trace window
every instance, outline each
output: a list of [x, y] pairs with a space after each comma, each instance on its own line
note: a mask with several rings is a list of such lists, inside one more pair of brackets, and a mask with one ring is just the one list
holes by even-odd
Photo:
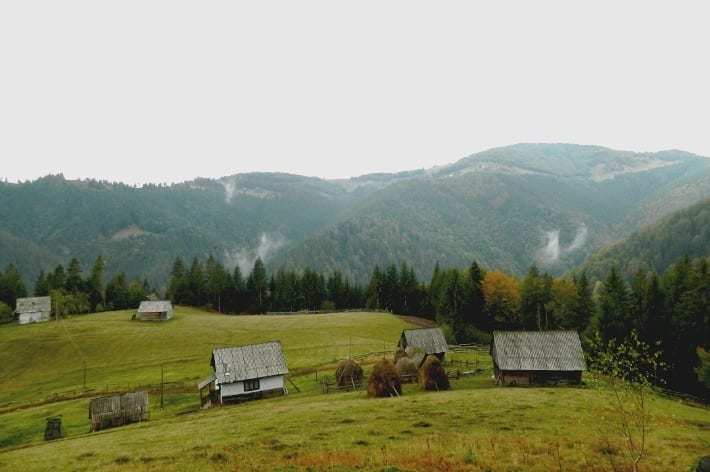
[[244, 392], [259, 390], [260, 386], [259, 379], [252, 379], [248, 380], [245, 380], [244, 385]]

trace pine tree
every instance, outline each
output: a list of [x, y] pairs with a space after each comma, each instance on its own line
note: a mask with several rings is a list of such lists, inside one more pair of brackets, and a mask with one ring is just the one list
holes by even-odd
[[599, 296], [599, 304], [596, 327], [600, 334], [604, 343], [614, 339], [621, 343], [629, 334], [633, 326], [630, 310], [631, 306], [629, 293], [623, 280], [617, 270], [615, 266], [612, 266], [602, 286]]

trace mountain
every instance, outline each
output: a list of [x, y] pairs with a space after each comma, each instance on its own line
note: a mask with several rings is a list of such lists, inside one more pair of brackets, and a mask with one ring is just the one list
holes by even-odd
[[474, 259], [481, 265], [523, 275], [533, 263], [557, 275], [578, 264], [589, 255], [672, 212], [689, 206], [710, 194], [710, 159], [680, 151], [633, 153], [592, 146], [561, 144], [520, 144], [477, 153], [446, 166], [393, 174], [373, 174], [345, 180], [328, 180], [276, 173], [239, 174], [215, 180], [203, 179], [167, 186], [146, 185], [141, 188], [102, 181], [67, 181], [59, 174], [20, 184], [0, 183], [0, 267], [15, 263], [30, 287], [41, 269], [50, 270], [76, 256], [86, 274], [98, 253], [107, 260], [106, 275], [123, 271], [130, 277], [145, 277], [158, 288], [164, 287], [176, 255], [189, 262], [195, 257], [202, 260], [211, 254], [231, 269], [238, 264], [245, 274], [259, 255], [270, 269], [310, 267], [323, 273], [338, 269], [349, 279], [366, 283], [375, 265], [408, 263], [422, 280], [429, 278], [437, 261], [442, 267], [465, 267]]
[[692, 259], [710, 257], [710, 197], [691, 206], [668, 215], [655, 223], [590, 256], [575, 271], [579, 273], [584, 270], [590, 280], [603, 280], [611, 267], [615, 266], [623, 277], [630, 280], [638, 270], [649, 271], [662, 274], [683, 256], [687, 255]]
[[418, 275], [428, 279], [437, 261], [444, 267], [468, 265], [474, 258], [479, 264], [521, 275], [533, 264], [557, 274], [581, 262], [586, 256], [671, 212], [689, 205], [710, 194], [710, 160], [680, 151], [641, 154], [615, 151], [601, 147], [560, 144], [522, 144], [487, 151], [467, 157], [452, 165], [431, 169], [421, 176], [393, 183], [362, 200], [350, 218], [320, 232], [294, 250], [279, 255], [274, 262], [292, 268], [308, 265], [340, 270], [355, 279], [378, 262], [381, 266], [406, 261], [418, 271]]

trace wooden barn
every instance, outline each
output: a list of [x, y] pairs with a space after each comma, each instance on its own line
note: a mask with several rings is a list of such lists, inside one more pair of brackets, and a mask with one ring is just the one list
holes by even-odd
[[138, 311], [138, 319], [142, 321], [162, 321], [171, 319], [173, 316], [173, 308], [170, 301], [142, 301], [139, 306]]
[[89, 407], [89, 418], [91, 422], [90, 431], [98, 431], [110, 427], [145, 421], [149, 421], [148, 393], [144, 391], [139, 392], [120, 394], [96, 398], [91, 400]]
[[494, 331], [490, 352], [493, 360], [495, 381], [499, 384], [506, 385], [553, 385], [576, 384], [581, 383], [582, 371], [587, 370], [579, 337], [577, 331]]
[[[272, 341], [259, 344], [213, 349], [210, 365], [215, 371], [198, 385], [202, 407], [208, 407], [214, 403], [218, 404], [233, 403], [251, 399], [282, 395], [288, 393], [283, 382], [288, 369], [281, 345], [279, 341]], [[203, 397], [204, 388], [209, 388], [208, 395]]]
[[20, 298], [17, 299], [15, 312], [18, 317], [18, 324], [25, 324], [48, 321], [50, 320], [51, 306], [51, 296], [44, 296], [42, 297]]
[[398, 343], [398, 347], [402, 348], [410, 358], [416, 359], [419, 366], [428, 355], [435, 355], [441, 362], [445, 362], [445, 356], [448, 351], [448, 344], [441, 329], [437, 327], [435, 328], [407, 329], [403, 330]]

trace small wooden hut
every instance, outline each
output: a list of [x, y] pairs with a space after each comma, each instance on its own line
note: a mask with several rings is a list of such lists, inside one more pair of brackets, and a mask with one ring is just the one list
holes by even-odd
[[47, 423], [45, 429], [44, 438], [46, 441], [51, 440], [62, 438], [65, 436], [65, 431], [62, 425], [62, 415], [46, 418]]
[[[445, 356], [448, 351], [448, 344], [442, 331], [441, 328], [436, 327], [434, 328], [408, 329], [403, 330], [397, 345], [406, 351], [409, 357], [417, 359], [418, 365], [422, 364], [427, 355], [435, 355], [441, 362], [445, 362]], [[419, 350], [420, 355], [416, 356], [411, 354]]]
[[576, 384], [581, 382], [582, 371], [586, 370], [586, 365], [579, 337], [577, 331], [494, 331], [490, 351], [493, 361], [495, 382], [503, 385], [562, 384]]
[[91, 422], [91, 431], [96, 431], [110, 427], [123, 425], [136, 422], [148, 421], [150, 416], [148, 405], [148, 393], [144, 391], [113, 395], [96, 398], [91, 400], [89, 407], [89, 418]]
[[[222, 404], [233, 403], [256, 398], [261, 398], [282, 395], [287, 393], [284, 383], [284, 379], [289, 370], [279, 340], [257, 344], [213, 349], [210, 365], [215, 370], [211, 375], [198, 384], [202, 407], [209, 407], [213, 403]], [[209, 387], [208, 395], [203, 397], [203, 391]]]
[[173, 316], [173, 308], [170, 301], [150, 301], [146, 300], [141, 302], [138, 309], [138, 318], [142, 321], [162, 321], [171, 319]]
[[44, 296], [42, 297], [18, 298], [16, 302], [16, 306], [15, 313], [18, 318], [18, 324], [25, 324], [48, 321], [50, 320], [51, 306], [51, 296]]

